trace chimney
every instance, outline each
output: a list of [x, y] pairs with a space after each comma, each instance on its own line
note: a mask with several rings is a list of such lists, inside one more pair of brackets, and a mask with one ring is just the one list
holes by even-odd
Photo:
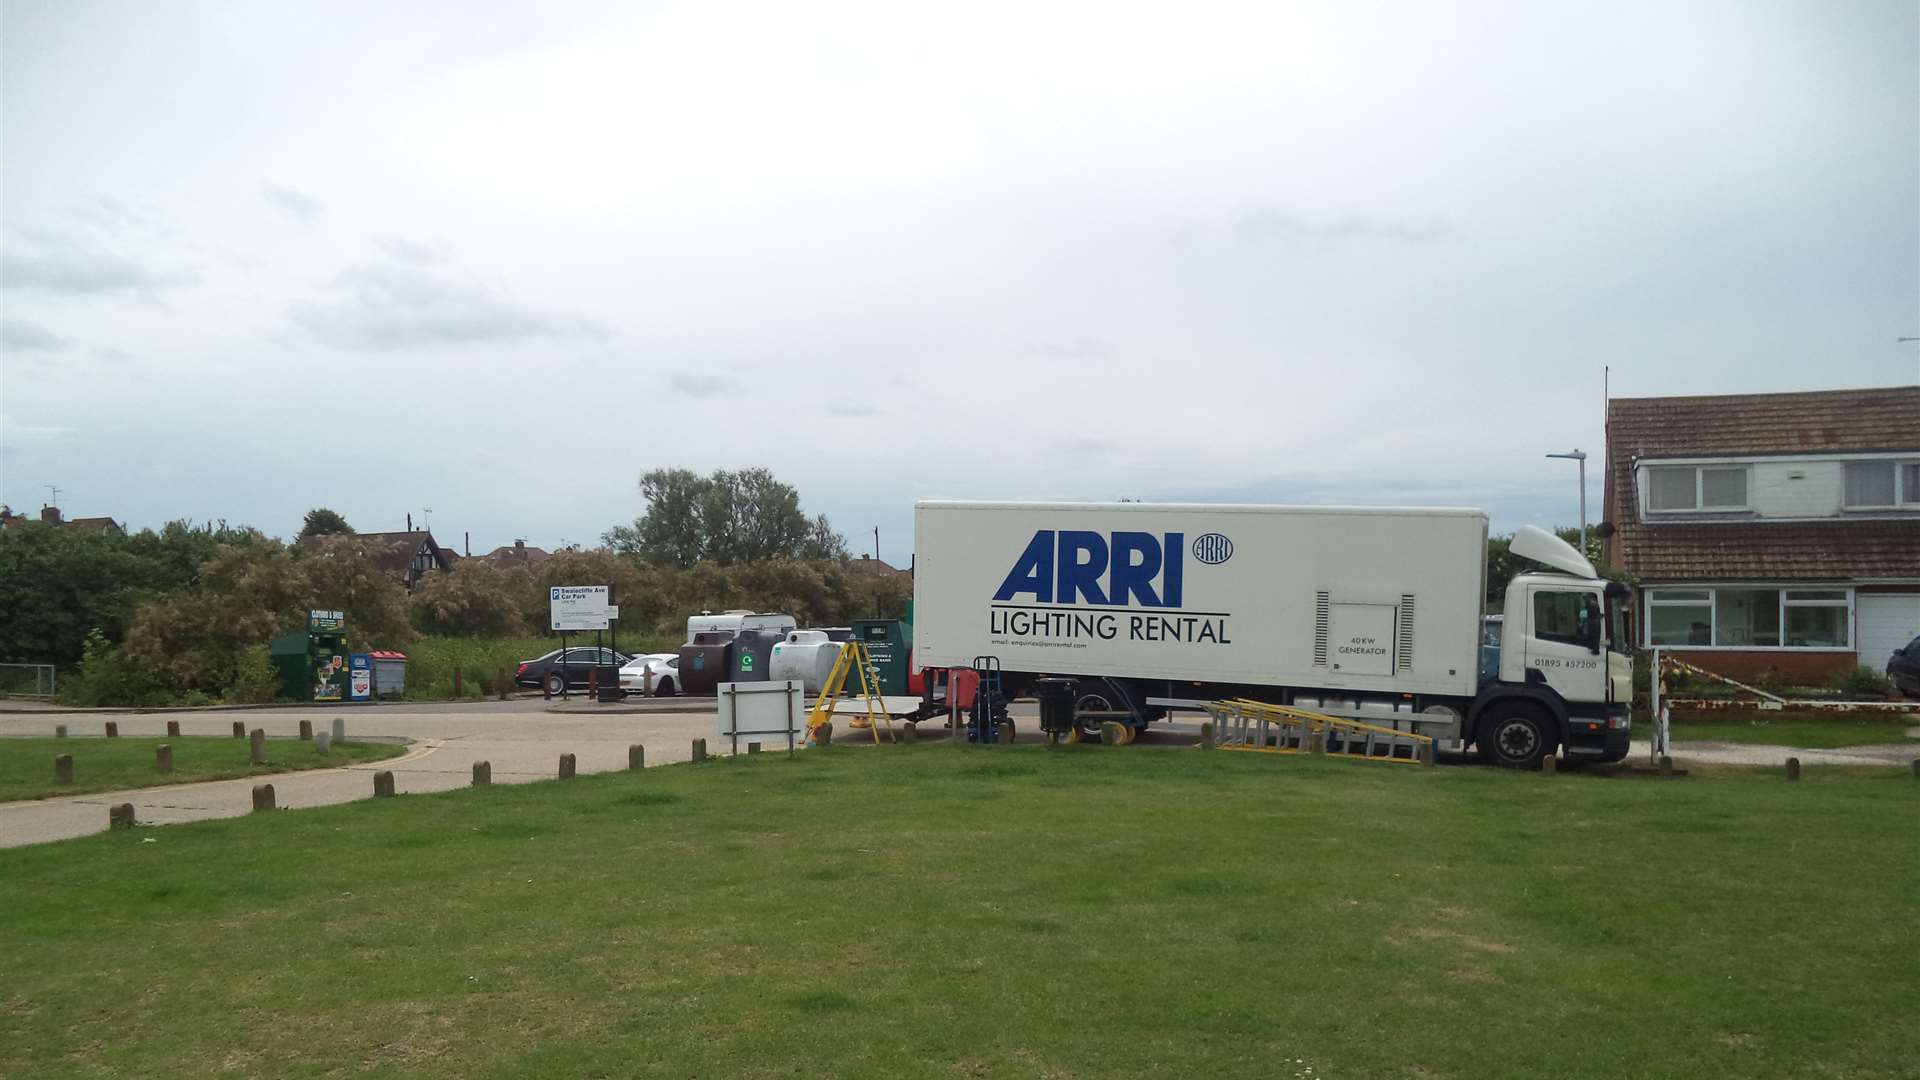
[[526, 547], [524, 539], [516, 539], [514, 545], [516, 553], [524, 555], [525, 547]]
[[410, 533], [413, 531], [413, 526], [410, 512], [408, 512], [406, 516], [406, 531]]
[[463, 532], [463, 555], [466, 557], [471, 557], [470, 542], [470, 531], [468, 532]]
[[58, 524], [61, 520], [61, 512], [56, 506], [48, 505], [43, 507], [40, 515], [43, 522]]

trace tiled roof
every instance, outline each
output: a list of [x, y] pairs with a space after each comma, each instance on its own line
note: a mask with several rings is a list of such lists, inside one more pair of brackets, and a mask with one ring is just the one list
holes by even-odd
[[1633, 465], [1638, 458], [1661, 457], [1920, 451], [1920, 386], [1777, 394], [1618, 399], [1608, 402], [1608, 465], [1606, 506], [1617, 531], [1610, 550], [1626, 570], [1646, 581], [1767, 579], [1788, 580], [1831, 580], [1920, 577], [1920, 521], [1730, 522], [1647, 525], [1639, 519]]

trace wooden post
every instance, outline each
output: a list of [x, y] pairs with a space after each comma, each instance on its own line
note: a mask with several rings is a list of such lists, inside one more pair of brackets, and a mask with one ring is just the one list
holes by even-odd
[[68, 729], [66, 725], [62, 724], [55, 727], [55, 737], [63, 739], [68, 737]]
[[509, 699], [512, 683], [504, 666], [496, 671], [496, 686], [498, 690], [498, 700], [505, 701]]
[[599, 667], [589, 667], [587, 690], [587, 698], [590, 702], [599, 700], [598, 683]]
[[269, 811], [275, 809], [275, 790], [273, 785], [269, 783], [256, 785], [252, 788], [253, 808], [254, 812]]
[[177, 738], [181, 736], [180, 722], [176, 720], [169, 720], [166, 724], [166, 728], [167, 736], [171, 738]]
[[244, 723], [240, 721], [235, 721], [232, 725], [232, 733], [234, 738], [246, 738], [247, 735]]
[[749, 755], [757, 754], [761, 752], [762, 744], [758, 742], [748, 742], [747, 751]]
[[1435, 743], [1431, 738], [1418, 744], [1418, 756], [1420, 764], [1425, 767], [1432, 767], [1436, 766], [1435, 753]]
[[1312, 731], [1309, 742], [1309, 750], [1311, 754], [1324, 756], [1327, 752], [1327, 733], [1323, 727]]
[[472, 786], [487, 786], [491, 784], [491, 767], [489, 761], [477, 761], [472, 766]]
[[1540, 763], [1540, 768], [1543, 773], [1551, 775], [1557, 773], [1559, 763], [1557, 755], [1550, 753], [1543, 756]]
[[266, 764], [265, 738], [264, 729], [256, 728], [249, 733], [250, 747], [250, 761], [254, 764]]
[[559, 756], [558, 769], [558, 778], [563, 780], [576, 777], [576, 756], [570, 752]]
[[298, 722], [298, 736], [303, 742], [313, 738], [313, 726], [310, 720], [303, 719]]
[[74, 774], [72, 754], [63, 754], [56, 757], [55, 762], [56, 783], [65, 785], [74, 783]]
[[1674, 771], [1674, 765], [1673, 760], [1669, 755], [1662, 754], [1659, 758], [1657, 763], [1658, 771], [1661, 775], [1666, 775], [1671, 776]]
[[452, 693], [453, 699], [458, 699], [463, 696], [462, 687], [462, 670], [457, 664], [453, 671]]
[[119, 737], [119, 732], [117, 722], [111, 721], [105, 722], [105, 736], [108, 738], [115, 738]]
[[1203, 721], [1200, 728], [1200, 749], [1216, 749], [1215, 727], [1212, 721]]
[[132, 829], [135, 825], [134, 809], [132, 803], [121, 803], [110, 807], [109, 814], [110, 830]]
[[628, 770], [640, 770], [644, 768], [644, 747], [640, 744], [631, 744], [628, 751]]
[[161, 744], [156, 747], [156, 768], [161, 773], [172, 773], [174, 769], [173, 753], [170, 744]]
[[373, 779], [374, 793], [375, 797], [391, 797], [395, 795], [395, 784], [393, 772], [385, 770], [375, 772]]
[[916, 722], [908, 720], [903, 722], [901, 733], [903, 740], [908, 742], [917, 741], [917, 726]]
[[1786, 776], [1789, 781], [1799, 781], [1801, 773], [1801, 761], [1796, 757], [1789, 757], [1786, 761]]
[[707, 757], [706, 739], [701, 738], [691, 740], [691, 762], [697, 763], [705, 761]]

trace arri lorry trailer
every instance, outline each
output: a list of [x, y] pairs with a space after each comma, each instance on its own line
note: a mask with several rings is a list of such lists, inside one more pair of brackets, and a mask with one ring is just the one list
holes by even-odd
[[979, 657], [997, 657], [1007, 697], [1021, 697], [1043, 675], [1076, 679], [1076, 712], [1096, 717], [1078, 726], [1082, 738], [1097, 734], [1098, 717], [1121, 714], [1135, 727], [1223, 698], [1249, 698], [1431, 734], [1442, 751], [1475, 748], [1492, 763], [1528, 768], [1559, 747], [1574, 760], [1619, 761], [1628, 749], [1631, 662], [1622, 614], [1626, 588], [1605, 581], [1571, 545], [1536, 527], [1520, 528], [1510, 550], [1541, 568], [1515, 576], [1506, 589], [1503, 640], [1497, 666], [1482, 677], [1481, 655], [1488, 519], [1478, 510], [1151, 504], [1097, 504], [924, 501], [916, 504], [915, 650], [919, 667], [967, 668]]

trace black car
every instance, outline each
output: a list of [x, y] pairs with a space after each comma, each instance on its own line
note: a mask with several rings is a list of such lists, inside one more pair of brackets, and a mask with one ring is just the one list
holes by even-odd
[[1920, 700], [1920, 637], [1916, 637], [1903, 648], [1894, 652], [1890, 659], [1887, 670], [1888, 675], [1898, 689], [1909, 698]]
[[619, 691], [618, 669], [631, 659], [631, 655], [597, 647], [574, 647], [568, 649], [552, 651], [536, 659], [522, 662], [518, 666], [515, 678], [517, 686], [539, 689], [543, 687], [553, 694], [561, 694], [567, 687], [584, 688], [588, 685], [589, 672], [598, 667], [601, 671], [599, 684]]

